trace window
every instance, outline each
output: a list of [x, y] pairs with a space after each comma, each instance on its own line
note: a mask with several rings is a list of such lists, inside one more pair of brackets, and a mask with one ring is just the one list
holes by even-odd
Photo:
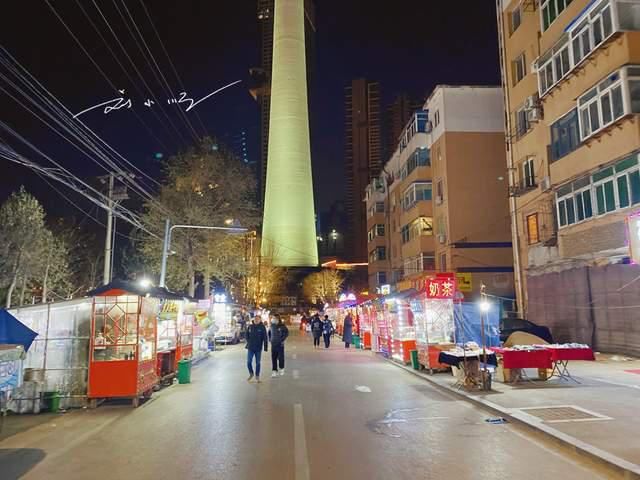
[[416, 238], [423, 236], [429, 236], [433, 235], [433, 219], [426, 217], [419, 217], [401, 228], [401, 235], [402, 243], [404, 244]]
[[[628, 80], [628, 68], [612, 74], [598, 85], [583, 95], [578, 99], [579, 117], [581, 139], [584, 140], [605, 128], [622, 117], [627, 113], [634, 113], [633, 106], [635, 101], [636, 108], [640, 107], [638, 100], [640, 96], [637, 86], [637, 80]], [[630, 99], [625, 102], [627, 95]], [[630, 72], [635, 73], [633, 67]], [[628, 106], [624, 107], [626, 102]]]
[[520, 82], [524, 78], [526, 74], [525, 54], [523, 53], [517, 57], [512, 63], [512, 68], [513, 84], [514, 86]]
[[432, 201], [432, 184], [429, 182], [418, 182], [413, 184], [405, 190], [402, 201], [403, 209], [407, 211], [414, 207], [420, 201]]
[[527, 215], [526, 219], [527, 225], [528, 242], [530, 245], [540, 242], [539, 234], [538, 217], [538, 213]]
[[607, 0], [600, 3], [598, 7], [593, 9], [585, 19], [570, 30], [573, 58], [573, 65], [576, 66], [594, 50], [614, 33], [612, 16], [610, 2]]
[[527, 114], [527, 110], [523, 107], [516, 111], [516, 137], [520, 137], [527, 133], [530, 127]]
[[558, 160], [572, 152], [578, 148], [580, 144], [579, 125], [577, 109], [574, 109], [551, 125], [551, 162]]
[[511, 33], [513, 33], [518, 29], [521, 24], [522, 14], [522, 6], [520, 3], [515, 9], [511, 11], [510, 15], [511, 25]]
[[443, 201], [444, 197], [444, 190], [443, 181], [442, 179], [437, 181], [437, 185], [436, 194], [440, 201]]
[[378, 213], [384, 213], [385, 211], [385, 209], [384, 202], [376, 202], [375, 207], [375, 212]]
[[440, 123], [440, 115], [439, 110], [436, 110], [434, 114], [434, 120], [433, 124], [434, 128], [438, 127], [438, 126]]
[[603, 169], [575, 181], [558, 189], [556, 193], [556, 203], [559, 227], [565, 227], [591, 218], [595, 215], [602, 215], [640, 203], [640, 172], [637, 153], [618, 162], [614, 165]]
[[536, 63], [537, 67], [539, 87], [539, 93], [541, 97], [563, 78], [568, 74], [571, 68], [569, 40], [566, 35], [556, 46], [538, 59]]
[[400, 151], [402, 151], [406, 148], [413, 137], [418, 133], [425, 133], [427, 128], [428, 116], [428, 112], [421, 110], [414, 113], [410, 121], [404, 129], [400, 139]]
[[536, 187], [535, 174], [534, 161], [534, 157], [529, 157], [522, 163], [521, 168], [521, 186], [524, 188], [531, 188]]
[[387, 276], [386, 272], [382, 271], [384, 272], [377, 272], [376, 275], [376, 283], [378, 286], [387, 284]]
[[381, 261], [386, 260], [386, 247], [376, 247], [375, 249], [370, 252], [369, 257], [371, 263], [373, 263], [377, 261]]
[[545, 32], [549, 27], [564, 10], [571, 2], [573, 0], [543, 0], [541, 6], [542, 24], [542, 28]]
[[376, 236], [384, 236], [385, 234], [385, 225], [383, 224], [377, 224], [375, 227], [375, 232]]
[[405, 277], [426, 271], [435, 271], [435, 256], [433, 252], [423, 253], [415, 257], [410, 258], [405, 260], [403, 264], [403, 272]]

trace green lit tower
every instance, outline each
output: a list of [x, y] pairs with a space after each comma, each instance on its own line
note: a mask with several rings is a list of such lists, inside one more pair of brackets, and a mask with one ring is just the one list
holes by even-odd
[[305, 23], [304, 0], [275, 0], [273, 40], [273, 62], [272, 66], [267, 173], [262, 236], [262, 256], [269, 258], [274, 266], [299, 267], [318, 266], [318, 260], [311, 164], [305, 42]]

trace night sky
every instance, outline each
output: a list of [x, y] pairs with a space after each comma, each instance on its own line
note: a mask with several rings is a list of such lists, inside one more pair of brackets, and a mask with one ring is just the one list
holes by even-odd
[[[468, 1], [461, 10], [460, 3], [405, 0], [398, 2], [376, 2], [361, 0], [317, 0], [316, 112], [312, 140], [316, 202], [321, 212], [344, 196], [343, 155], [343, 90], [352, 78], [363, 76], [381, 82], [386, 101], [401, 90], [425, 98], [436, 84], [499, 84], [495, 2], [488, 0]], [[157, 176], [161, 163], [153, 157], [157, 153], [169, 156], [193, 142], [185, 122], [156, 79], [126, 26], [135, 29], [121, 0], [95, 0], [141, 75], [137, 74], [91, 0], [49, 0], [52, 5], [112, 83], [132, 100], [133, 106], [104, 115], [100, 109], [81, 116], [82, 120], [131, 162]], [[197, 99], [237, 79], [246, 79], [249, 68], [259, 65], [259, 33], [255, 0], [143, 0], [189, 96]], [[44, 0], [5, 1], [0, 22], [0, 43], [74, 113], [115, 97], [114, 90], [72, 38]], [[258, 106], [242, 83], [202, 103], [186, 114], [198, 133], [204, 131], [220, 137], [245, 129], [248, 133], [250, 157], [259, 160]], [[50, 131], [0, 90], [0, 118], [82, 178], [90, 178], [106, 172]], [[0, 159], [4, 168], [0, 180], [1, 199], [23, 183], [36, 194], [54, 215], [65, 215], [73, 209], [30, 172]], [[174, 93], [182, 91], [139, 0], [125, 0], [125, 5], [141, 31]], [[85, 10], [129, 74], [128, 78], [79, 6]], [[165, 104], [145, 108], [143, 101], [154, 97]], [[149, 134], [133, 113], [137, 113], [153, 134]], [[39, 158], [21, 147], [19, 151], [40, 162]], [[166, 113], [179, 131], [170, 128]]]

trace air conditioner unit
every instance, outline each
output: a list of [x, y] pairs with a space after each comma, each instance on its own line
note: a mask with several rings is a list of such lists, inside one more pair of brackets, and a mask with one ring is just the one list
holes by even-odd
[[527, 119], [529, 123], [536, 123], [542, 120], [542, 110], [539, 108], [534, 108], [530, 110], [527, 110]]
[[441, 205], [443, 202], [443, 197], [440, 195], [436, 195], [435, 200], [436, 205]]
[[539, 107], [539, 99], [537, 94], [535, 94], [528, 97], [527, 98], [524, 106], [525, 110], [531, 110], [538, 109]]
[[437, 237], [438, 242], [441, 244], [442, 244], [446, 243], [446, 234], [438, 234]]
[[540, 184], [541, 190], [544, 191], [542, 192], [551, 190], [551, 186], [550, 177], [546, 176], [541, 179]]

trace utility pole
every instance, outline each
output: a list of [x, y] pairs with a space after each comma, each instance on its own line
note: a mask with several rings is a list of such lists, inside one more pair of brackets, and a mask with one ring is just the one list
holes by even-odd
[[107, 221], [105, 243], [104, 259], [103, 282], [104, 285], [109, 284], [111, 277], [111, 256], [113, 247], [112, 243], [113, 211], [113, 207], [114, 203], [113, 199], [113, 195], [115, 179], [115, 175], [111, 172], [108, 176], [108, 200]]

